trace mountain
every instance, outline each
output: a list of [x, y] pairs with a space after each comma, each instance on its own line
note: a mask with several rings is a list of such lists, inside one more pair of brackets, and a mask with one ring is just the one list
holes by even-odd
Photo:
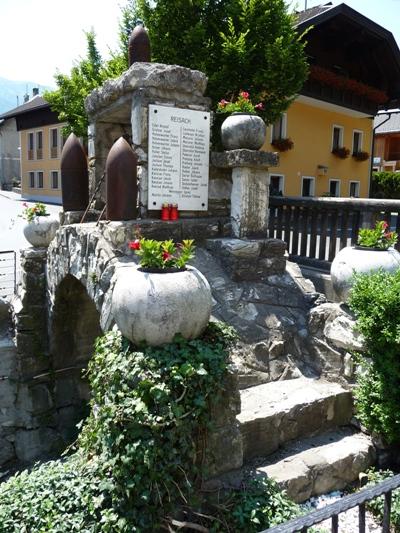
[[[23, 103], [26, 92], [32, 98], [32, 88], [39, 87], [39, 94], [43, 94], [44, 90], [52, 89], [52, 87], [42, 85], [29, 81], [16, 81], [10, 80], [0, 77], [0, 114], [12, 109]], [[19, 100], [17, 102], [17, 95]]]

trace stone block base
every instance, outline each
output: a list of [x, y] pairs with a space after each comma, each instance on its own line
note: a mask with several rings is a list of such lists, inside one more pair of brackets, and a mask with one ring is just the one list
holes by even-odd
[[283, 241], [276, 239], [255, 239], [251, 240], [231, 239], [211, 239], [206, 242], [207, 249], [211, 251], [220, 261], [222, 265], [233, 281], [261, 281], [272, 275], [283, 275], [285, 271], [286, 265], [285, 251], [286, 245]]

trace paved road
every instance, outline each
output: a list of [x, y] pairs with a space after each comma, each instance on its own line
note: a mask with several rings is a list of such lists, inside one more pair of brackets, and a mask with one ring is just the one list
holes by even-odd
[[[23, 234], [23, 227], [26, 221], [18, 216], [24, 209], [23, 204], [26, 200], [22, 200], [19, 194], [6, 191], [0, 191], [0, 251], [11, 250], [17, 252], [17, 274], [19, 270], [19, 253], [21, 249], [29, 248], [30, 244], [26, 240]], [[46, 204], [48, 213], [57, 214], [62, 210], [61, 206], [57, 205]], [[28, 206], [33, 206], [35, 202], [27, 202]]]

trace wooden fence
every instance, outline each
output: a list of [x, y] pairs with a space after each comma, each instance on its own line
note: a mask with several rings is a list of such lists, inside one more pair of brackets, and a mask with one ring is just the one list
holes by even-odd
[[400, 200], [386, 200], [343, 198], [332, 198], [278, 197], [270, 196], [269, 228], [268, 232], [269, 236], [285, 240], [291, 260], [328, 270], [331, 262], [339, 250], [346, 246], [356, 244], [359, 228], [373, 227], [377, 220], [386, 220], [392, 229], [400, 233]]

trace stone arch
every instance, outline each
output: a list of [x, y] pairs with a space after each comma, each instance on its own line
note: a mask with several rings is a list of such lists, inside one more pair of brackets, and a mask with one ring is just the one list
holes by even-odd
[[56, 290], [50, 321], [50, 355], [54, 381], [54, 405], [56, 412], [56, 419], [57, 429], [65, 442], [72, 442], [77, 435], [76, 424], [88, 414], [89, 387], [83, 373], [93, 353], [94, 340], [103, 333], [100, 326], [100, 314], [94, 302], [87, 293], [85, 286], [72, 275], [68, 273], [58, 286]]

